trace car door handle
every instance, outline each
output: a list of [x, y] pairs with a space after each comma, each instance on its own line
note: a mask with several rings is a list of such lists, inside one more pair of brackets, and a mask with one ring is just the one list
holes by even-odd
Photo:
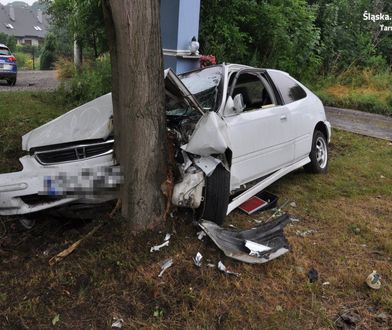
[[287, 120], [287, 116], [286, 115], [282, 115], [280, 118], [281, 121], [283, 121]]

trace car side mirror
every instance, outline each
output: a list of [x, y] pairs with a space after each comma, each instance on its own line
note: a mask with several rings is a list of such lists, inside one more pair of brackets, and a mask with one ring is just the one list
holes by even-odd
[[240, 113], [245, 109], [245, 105], [243, 101], [243, 97], [242, 94], [238, 94], [234, 97], [234, 101], [233, 99], [230, 95], [227, 99], [227, 100], [224, 111], [224, 115], [227, 116], [232, 116]]

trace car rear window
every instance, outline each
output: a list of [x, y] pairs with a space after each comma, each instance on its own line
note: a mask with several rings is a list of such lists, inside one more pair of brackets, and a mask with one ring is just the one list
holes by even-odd
[[11, 54], [8, 48], [5, 48], [1, 47], [0, 50], [0, 55], [11, 55]]
[[276, 71], [270, 71], [269, 74], [274, 82], [276, 87], [278, 88], [282, 96], [284, 103], [286, 104], [294, 102], [304, 98], [307, 96], [306, 92], [289, 76], [283, 73]]

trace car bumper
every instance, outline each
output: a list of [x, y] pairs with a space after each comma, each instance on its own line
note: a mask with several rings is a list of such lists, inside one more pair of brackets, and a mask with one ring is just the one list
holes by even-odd
[[116, 193], [112, 191], [105, 194], [97, 194], [92, 190], [87, 194], [74, 194], [70, 195], [64, 194], [58, 195], [50, 193], [45, 185], [46, 179], [61, 176], [66, 176], [72, 178], [79, 178], [83, 176], [83, 170], [87, 170], [94, 173], [99, 171], [103, 168], [108, 168], [115, 167], [112, 155], [106, 155], [97, 158], [65, 164], [61, 164], [54, 166], [42, 166], [31, 156], [26, 156], [20, 159], [23, 166], [23, 171], [12, 173], [0, 174], [0, 215], [20, 215], [39, 211], [58, 206], [74, 202], [78, 202], [93, 203], [110, 200], [115, 198]]
[[15, 71], [2, 71], [0, 68], [0, 79], [13, 79], [17, 77], [17, 72]]

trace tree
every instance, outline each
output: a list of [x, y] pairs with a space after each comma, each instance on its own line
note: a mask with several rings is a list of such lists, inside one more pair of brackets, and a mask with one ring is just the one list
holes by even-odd
[[115, 150], [116, 157], [120, 164], [124, 175], [124, 183], [121, 190], [122, 215], [129, 220], [133, 231], [152, 227], [161, 222], [164, 216], [166, 202], [161, 189], [167, 178], [167, 156], [166, 119], [164, 103], [164, 91], [163, 68], [160, 27], [159, 0], [104, 0], [103, 5], [106, 30], [110, 48], [112, 71], [112, 79], [114, 116]]

